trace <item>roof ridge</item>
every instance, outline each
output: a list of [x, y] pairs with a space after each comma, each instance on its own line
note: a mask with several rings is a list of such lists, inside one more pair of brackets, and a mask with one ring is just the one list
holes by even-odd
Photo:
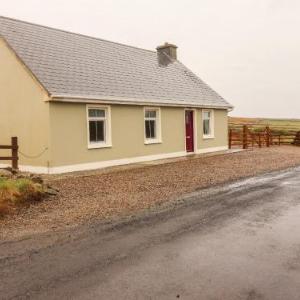
[[116, 42], [109, 40], [97, 37], [87, 35], [87, 34], [78, 33], [62, 29], [58, 28], [50, 27], [52, 26], [43, 25], [31, 22], [18, 19], [4, 16], [0, 15], [0, 20], [1, 18], [13, 21], [27, 24], [48, 29], [62, 32], [70, 34], [84, 37], [94, 39], [100, 41], [106, 42], [123, 46], [136, 49], [145, 51], [153, 53], [156, 53], [156, 51], [143, 48], [135, 46], [124, 44], [125, 43]]

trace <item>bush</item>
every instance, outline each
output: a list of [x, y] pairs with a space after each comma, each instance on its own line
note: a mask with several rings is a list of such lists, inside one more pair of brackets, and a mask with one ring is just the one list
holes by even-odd
[[28, 204], [34, 201], [40, 201], [43, 197], [45, 193], [43, 185], [38, 183], [33, 182], [31, 179], [27, 178], [11, 179], [3, 177], [2, 179], [0, 176], [0, 217], [8, 213], [20, 205]]

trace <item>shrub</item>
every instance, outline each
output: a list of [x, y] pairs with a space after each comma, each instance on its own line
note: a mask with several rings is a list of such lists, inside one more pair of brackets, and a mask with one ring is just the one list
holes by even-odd
[[33, 181], [28, 178], [11, 179], [5, 178], [0, 178], [0, 216], [6, 214], [10, 211], [14, 209], [19, 205], [29, 204], [34, 201], [38, 201], [42, 199], [45, 193], [43, 185], [38, 183], [34, 183]]

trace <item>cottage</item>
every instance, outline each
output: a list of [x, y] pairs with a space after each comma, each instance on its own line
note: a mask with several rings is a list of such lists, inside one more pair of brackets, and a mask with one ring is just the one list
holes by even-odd
[[167, 43], [151, 51], [65, 31], [46, 27], [0, 16], [0, 144], [6, 144], [12, 135], [19, 137], [21, 170], [42, 173], [58, 173], [99, 168], [158, 159], [184, 156], [193, 153], [213, 152], [227, 149], [227, 112], [233, 107], [181, 63], [177, 59], [177, 46]]

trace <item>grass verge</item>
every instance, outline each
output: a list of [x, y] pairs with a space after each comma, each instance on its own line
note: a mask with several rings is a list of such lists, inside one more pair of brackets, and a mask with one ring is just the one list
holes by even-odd
[[43, 185], [38, 183], [34, 182], [28, 178], [10, 178], [0, 177], [0, 217], [1, 217], [11, 212], [19, 207], [23, 205], [28, 205], [33, 202], [40, 201], [44, 197], [45, 193]]

